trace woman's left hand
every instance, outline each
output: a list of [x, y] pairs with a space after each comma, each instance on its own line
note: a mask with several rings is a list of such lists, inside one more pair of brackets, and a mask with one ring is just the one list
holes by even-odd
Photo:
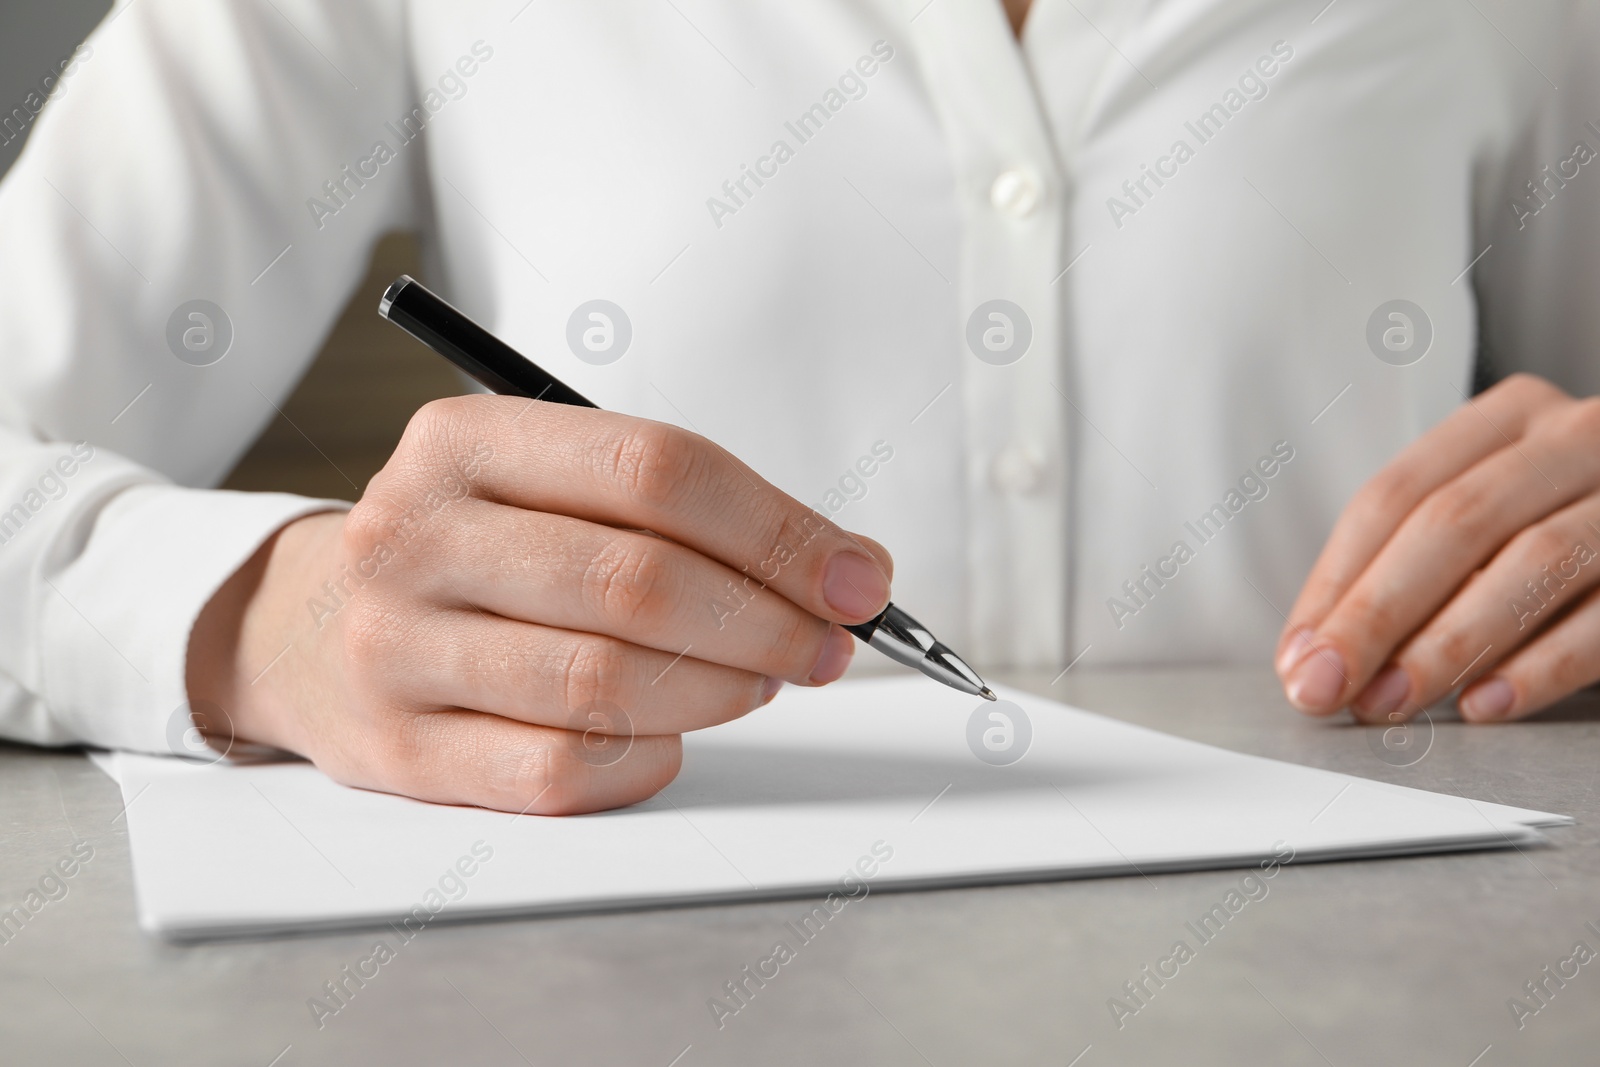
[[1491, 722], [1523, 717], [1600, 678], [1600, 398], [1574, 399], [1543, 379], [1519, 374], [1474, 398], [1404, 450], [1356, 494], [1335, 526], [1292, 611], [1278, 644], [1276, 668], [1290, 702], [1307, 714], [1328, 715], [1348, 705], [1362, 722], [1401, 722], [1463, 685], [1458, 707], [1468, 722]]

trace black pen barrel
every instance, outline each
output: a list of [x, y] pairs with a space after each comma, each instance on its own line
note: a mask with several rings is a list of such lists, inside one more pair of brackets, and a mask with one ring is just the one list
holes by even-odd
[[599, 406], [547, 373], [409, 276], [401, 276], [386, 290], [379, 309], [382, 316], [450, 360], [464, 372], [495, 393], [591, 408]]

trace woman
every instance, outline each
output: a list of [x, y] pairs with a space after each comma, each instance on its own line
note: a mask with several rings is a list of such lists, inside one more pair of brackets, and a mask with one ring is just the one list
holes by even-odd
[[[1598, 413], [1590, 393], [1596, 324], [1583, 297], [1600, 209], [1595, 201], [1591, 15], [1556, 7], [1501, 24], [1471, 5], [1344, 0], [1318, 11], [1262, 1], [840, 0], [813, 5], [475, 3], [143, 0], [112, 14], [68, 73], [0, 194], [3, 385], [0, 588], [12, 610], [0, 649], [0, 720], [8, 737], [160, 750], [189, 726], [306, 755], [342, 781], [432, 799], [535, 812], [589, 811], [648, 797], [677, 772], [680, 733], [746, 713], [788, 682], [823, 685], [845, 671], [853, 643], [842, 630], [896, 596], [977, 664], [1043, 665], [1256, 658], [1274, 649], [1289, 700], [1305, 712], [1396, 722], [1461, 685], [1471, 720], [1517, 718], [1600, 676]], [[617, 415], [476, 395], [425, 407], [358, 504], [212, 491], [304, 370], [382, 232], [420, 229], [436, 284], [465, 310]], [[585, 760], [587, 729], [637, 734], [626, 760]], [[1469, 401], [1481, 352], [1495, 374], [1530, 370]]]

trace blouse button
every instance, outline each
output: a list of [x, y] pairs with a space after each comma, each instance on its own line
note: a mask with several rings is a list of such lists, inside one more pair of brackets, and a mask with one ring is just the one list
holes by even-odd
[[1046, 463], [1036, 450], [1019, 445], [1011, 445], [996, 455], [991, 470], [993, 482], [996, 488], [1010, 495], [1035, 495], [1045, 486], [1047, 472]]
[[1022, 219], [1032, 214], [1040, 202], [1042, 191], [1040, 180], [1032, 171], [1022, 168], [1011, 168], [1000, 173], [991, 186], [990, 197], [992, 205], [1003, 214], [1014, 219]]

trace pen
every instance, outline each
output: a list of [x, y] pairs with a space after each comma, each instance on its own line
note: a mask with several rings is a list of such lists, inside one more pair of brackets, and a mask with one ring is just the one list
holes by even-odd
[[[379, 315], [402, 328], [495, 393], [589, 408], [599, 407], [511, 348], [411, 277], [404, 274], [389, 286], [379, 304]], [[865, 623], [844, 627], [852, 634], [894, 660], [962, 692], [992, 700], [999, 699], [974, 670], [915, 619], [891, 603], [875, 618]]]

